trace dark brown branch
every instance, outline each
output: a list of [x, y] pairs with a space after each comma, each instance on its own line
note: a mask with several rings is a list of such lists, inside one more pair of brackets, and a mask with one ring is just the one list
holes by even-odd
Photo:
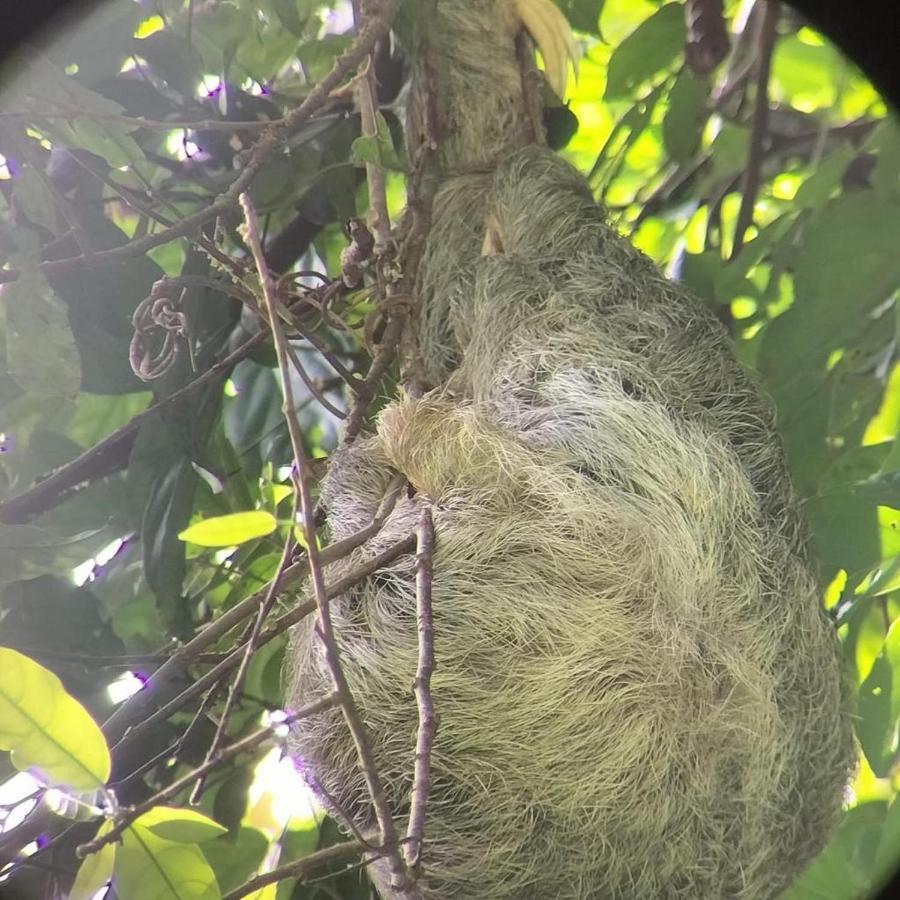
[[751, 128], [750, 143], [743, 187], [743, 195], [735, 227], [731, 259], [735, 259], [743, 246], [746, 232], [753, 220], [754, 208], [759, 187], [762, 162], [766, 143], [769, 109], [768, 88], [773, 50], [777, 35], [777, 25], [780, 13], [780, 0], [768, 0], [764, 5], [758, 40], [756, 92]]
[[686, 31], [685, 59], [691, 70], [700, 75], [709, 73], [727, 57], [730, 47], [730, 42], [724, 17], [722, 0], [687, 0], [685, 7]]

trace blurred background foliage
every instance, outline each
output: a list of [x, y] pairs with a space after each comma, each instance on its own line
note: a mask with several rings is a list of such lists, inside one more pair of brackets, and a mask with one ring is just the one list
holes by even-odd
[[[272, 351], [265, 344], [159, 411], [146, 412], [235, 350], [257, 330], [229, 261], [246, 255], [236, 215], [225, 214], [172, 239], [154, 240], [166, 227], [202, 211], [227, 187], [263, 124], [297, 105], [350, 41], [350, 3], [310, 0], [114, 0], [86, 13], [79, 27], [48, 37], [5, 64], [0, 101], [0, 384], [0, 641], [43, 664], [99, 723], [177, 646], [272, 578], [291, 519], [290, 449]], [[865, 77], [799, 15], [784, 5], [767, 47], [762, 2], [725, 2], [723, 20], [686, 15], [685, 3], [650, 0], [558, 0], [584, 50], [579, 73], [564, 101], [548, 95], [549, 142], [584, 173], [620, 230], [715, 309], [734, 336], [738, 354], [772, 397], [822, 575], [823, 601], [835, 621], [856, 693], [860, 766], [846, 797], [847, 813], [831, 844], [785, 896], [791, 899], [868, 897], [898, 862], [900, 848], [900, 426], [900, 127]], [[339, 275], [349, 220], [367, 212], [361, 163], [374, 157], [386, 164], [391, 211], [403, 207], [402, 54], [387, 41], [375, 52], [385, 134], [362, 143], [352, 95], [338, 95], [282, 143], [251, 187], [272, 268], [309, 287]], [[310, 806], [293, 769], [265, 744], [211, 774], [197, 809], [228, 830], [143, 832], [149, 861], [135, 862], [135, 830], [127, 833], [115, 870], [117, 897], [148, 897], [173, 845], [205, 897], [226, 896], [254, 874], [340, 840], [336, 827]], [[5, 753], [0, 764], [0, 845], [12, 860], [1, 876], [14, 897], [64, 894], [78, 864], [71, 849], [94, 834], [98, 818], [64, 809], [67, 825], [14, 845], [22, 820], [44, 791], [25, 785]], [[295, 385], [308, 455], [324, 460], [338, 443], [339, 418], [318, 400], [347, 409], [341, 380], [316, 348], [324, 347], [351, 372], [365, 371], [367, 357], [358, 326], [369, 307], [364, 291], [349, 291], [336, 315], [315, 318], [295, 348], [315, 389]], [[113, 755], [109, 784], [121, 804], [138, 803], [203, 761], [225, 692], [212, 689]], [[161, 277], [177, 278], [185, 325], [161, 377], [143, 382], [129, 363], [135, 311]], [[256, 653], [226, 727], [229, 741], [250, 733], [281, 701], [283, 635]], [[363, 898], [369, 890], [358, 868], [302, 882], [290, 878], [253, 896], [285, 898]], [[192, 523], [253, 509], [271, 513], [274, 526], [261, 537], [238, 531], [209, 547], [178, 536]], [[185, 678], [198, 677], [233, 644], [225, 637]], [[754, 216], [740, 221], [749, 182]], [[712, 3], [693, 3], [687, 13], [717, 11]]]

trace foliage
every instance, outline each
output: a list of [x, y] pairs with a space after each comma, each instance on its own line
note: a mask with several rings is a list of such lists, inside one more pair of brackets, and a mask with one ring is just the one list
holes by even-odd
[[[136, 725], [227, 658], [242, 632], [224, 629], [174, 674], [123, 702], [106, 691], [122, 672], [146, 678], [174, 649], [253, 599], [279, 571], [285, 540], [306, 541], [293, 524], [292, 449], [274, 355], [259, 335], [259, 295], [236, 205], [205, 222], [204, 213], [231, 185], [268, 122], [297, 107], [350, 44], [348, 5], [299, 0], [213, 2], [113, 0], [59, 40], [26, 49], [6, 67], [0, 115], [0, 534], [0, 642], [16, 649], [0, 649], [0, 745], [15, 752], [0, 774], [33, 765], [40, 803], [60, 812], [10, 876], [23, 895], [44, 896], [79, 870], [72, 896], [90, 896], [111, 877], [119, 897], [228, 897], [261, 869], [291, 862], [342, 840], [333, 823], [312, 812], [284, 816], [274, 787], [254, 776], [273, 767], [263, 739], [208, 771], [196, 813], [185, 809], [192, 784], [151, 806], [80, 866], [73, 849], [109, 831], [118, 805], [138, 806], [203, 764], [224, 710], [224, 747], [256, 733], [261, 714], [279, 708], [284, 626], [269, 635], [249, 660], [236, 701], [226, 708], [229, 674], [123, 738], [123, 723]], [[900, 128], [866, 80], [810, 27], [785, 10], [773, 43], [764, 133], [753, 118], [760, 94], [753, 62], [765, 51], [741, 25], [736, 3], [725, 3], [734, 54], [709, 73], [686, 66], [684, 3], [650, 0], [558, 0], [585, 51], [557, 143], [586, 176], [620, 230], [715, 309], [734, 335], [738, 352], [774, 400], [796, 485], [803, 497], [829, 608], [856, 688], [861, 765], [847, 797], [847, 815], [830, 845], [786, 897], [865, 897], [896, 864], [900, 778], [900, 305]], [[375, 133], [363, 134], [351, 91], [337, 91], [318, 112], [285, 134], [248, 189], [262, 223], [267, 259], [303, 312], [291, 317], [299, 375], [291, 380], [306, 455], [316, 461], [332, 452], [352, 397], [344, 375], [365, 372], [372, 339], [370, 298], [345, 284], [349, 220], [367, 213], [363, 166], [386, 170], [388, 208], [396, 214], [408, 165], [400, 140], [402, 60], [383, 42], [374, 53], [381, 109]], [[258, 893], [277, 898], [367, 897], [364, 878], [330, 861], [310, 880], [293, 876]], [[22, 849], [12, 828], [0, 837], [4, 863]], [[173, 290], [145, 304], [165, 276]], [[748, 199], [754, 214], [745, 234], [741, 206]], [[386, 384], [367, 413], [393, 390]], [[166, 231], [187, 218], [184, 234]]]

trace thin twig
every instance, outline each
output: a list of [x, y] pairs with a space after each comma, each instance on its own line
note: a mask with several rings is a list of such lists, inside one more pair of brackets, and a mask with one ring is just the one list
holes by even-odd
[[[391, 302], [397, 295], [396, 285], [386, 279], [383, 267], [379, 266], [377, 274], [378, 294], [376, 301], [376, 314], [382, 314], [386, 306], [389, 320], [368, 372], [356, 393], [343, 437], [344, 443], [351, 443], [359, 433], [367, 411], [375, 396], [375, 392], [395, 355], [402, 338], [407, 316], [401, 306]], [[374, 252], [376, 260], [383, 258], [391, 242], [390, 222], [387, 211], [384, 172], [379, 164], [367, 162], [365, 167], [369, 202], [370, 222], [375, 239]], [[373, 63], [370, 55], [361, 65], [356, 81], [362, 131], [364, 135], [377, 137], [376, 102], [376, 90]], [[367, 16], [362, 10], [362, 0], [353, 0], [355, 22], [360, 33], [365, 29]]]
[[[212, 669], [202, 676], [147, 718], [142, 718], [113, 748], [121, 751], [122, 747], [131, 743], [156, 724], [168, 718], [206, 690], [239, 664], [244, 649], [241, 644]], [[411, 535], [361, 564], [326, 588], [326, 594], [328, 601], [340, 595], [406, 553], [412, 552], [415, 546], [415, 537]], [[318, 609], [316, 600], [308, 599], [298, 604], [275, 620], [260, 636], [258, 646], [263, 646]], [[179, 667], [170, 675], [169, 681], [186, 662], [182, 660]], [[135, 721], [134, 715], [129, 715], [129, 721]], [[252, 610], [244, 613], [243, 618], [250, 614]], [[134, 696], [140, 697], [143, 691]]]
[[329, 347], [316, 335], [312, 331], [299, 327], [295, 321], [294, 326], [298, 334], [311, 344], [343, 380], [355, 395], [360, 390], [361, 379], [348, 370]]
[[[204, 650], [216, 642], [255, 611], [269, 588], [265, 588], [240, 602], [209, 624], [181, 649], [167, 659], [159, 669], [151, 675], [143, 690], [132, 696], [120, 706], [104, 724], [103, 729], [109, 743], [130, 742], [146, 728], [170, 715], [217, 680], [203, 678], [191, 685], [189, 695], [182, 693], [148, 718], [149, 708], [167, 685], [184, 674], [188, 667], [200, 659]], [[328, 546], [320, 553], [320, 561], [326, 564], [342, 559], [379, 532], [385, 520], [392, 510], [404, 480], [398, 476], [389, 486], [388, 491], [371, 523], [351, 536]], [[412, 547], [412, 538], [388, 549], [346, 575], [328, 588], [329, 597], [336, 596]], [[274, 579], [276, 594], [298, 578], [306, 569], [305, 555]], [[284, 615], [275, 624], [280, 631], [270, 630], [264, 637], [268, 641], [315, 609], [315, 603], [310, 601], [297, 607], [288, 615], [296, 614], [296, 618], [286, 621]], [[240, 648], [218, 661], [216, 670], [221, 674], [230, 670], [240, 652]], [[127, 740], [123, 740], [126, 729], [134, 723], [139, 723], [128, 733]]]
[[421, 509], [416, 531], [416, 601], [419, 648], [414, 690], [417, 702], [419, 721], [416, 744], [413, 783], [406, 843], [403, 848], [407, 864], [413, 871], [418, 865], [421, 852], [427, 803], [431, 779], [431, 752], [437, 724], [431, 690], [431, 677], [435, 667], [432, 603], [434, 532], [431, 511], [427, 506]]
[[337, 407], [328, 400], [320, 389], [306, 371], [293, 348], [288, 341], [286, 344], [286, 351], [289, 359], [294, 369], [300, 377], [311, 394], [322, 407], [337, 418], [344, 419], [347, 415], [345, 411]]
[[402, 336], [405, 318], [399, 311], [392, 314], [383, 334], [381, 342], [364, 379], [360, 384], [350, 411], [343, 437], [345, 443], [352, 443], [359, 434], [369, 407], [395, 355]]
[[159, 120], [138, 116], [129, 116], [118, 114], [101, 114], [73, 106], [59, 111], [31, 110], [13, 110], [0, 112], [0, 119], [25, 120], [36, 118], [51, 120], [58, 119], [70, 120], [76, 117], [100, 122], [109, 121], [122, 124], [132, 131], [141, 128], [156, 130], [224, 131], [229, 132], [254, 130], [259, 131], [272, 125], [279, 125], [285, 122], [283, 118], [244, 121], [238, 120], [209, 119], [199, 120]]
[[735, 228], [731, 259], [735, 259], [743, 246], [745, 234], [753, 220], [753, 213], [760, 182], [761, 168], [767, 133], [769, 110], [768, 87], [773, 49], [777, 34], [777, 24], [780, 13], [780, 0], [769, 0], [764, 5], [762, 20], [760, 24], [757, 64], [756, 93], [751, 126], [750, 142], [743, 186], [743, 194]]
[[[137, 193], [119, 184], [111, 178], [96, 164], [88, 158], [78, 155], [73, 155], [74, 160], [86, 171], [113, 191], [122, 201], [135, 210], [167, 228], [171, 228], [176, 224], [174, 220], [163, 215], [138, 199]], [[196, 237], [197, 244], [212, 258], [219, 262], [237, 276], [241, 274], [241, 263], [223, 252], [210, 240], [201, 234]], [[163, 201], [177, 217], [180, 211], [172, 203], [163, 197]], [[135, 173], [145, 185], [148, 191], [152, 191], [152, 186], [137, 170]], [[205, 203], [205, 198], [197, 197], [198, 202]]]
[[[384, 253], [390, 244], [391, 228], [387, 208], [384, 170], [378, 163], [366, 161], [365, 167], [369, 204], [370, 227], [375, 237], [375, 246], [374, 250], [376, 257]], [[360, 109], [361, 131], [363, 136], [378, 139], [375, 67], [371, 51], [359, 66], [358, 75], [355, 80], [357, 97]], [[366, 23], [367, 15], [361, 11], [362, 0], [353, 0], [354, 17], [357, 33], [362, 33]]]
[[76, 853], [80, 857], [96, 852], [104, 846], [114, 841], [140, 816], [175, 796], [214, 769], [233, 758], [258, 746], [271, 738], [278, 732], [295, 722], [318, 713], [336, 704], [337, 698], [335, 694], [330, 694], [284, 717], [277, 722], [256, 731], [244, 738], [218, 751], [215, 755], [193, 770], [176, 780], [141, 803], [122, 811], [113, 826], [101, 836], [78, 847]]
[[[140, 255], [156, 247], [186, 235], [232, 208], [250, 185], [284, 134], [296, 128], [305, 122], [326, 103], [332, 89], [365, 59], [378, 39], [387, 33], [399, 0], [385, 0], [379, 15], [369, 17], [354, 41], [335, 61], [331, 69], [315, 86], [297, 108], [276, 123], [270, 123], [252, 146], [239, 174], [227, 189], [211, 204], [164, 230], [115, 248], [95, 252], [90, 258], [79, 256], [44, 262], [39, 267], [46, 273], [62, 273], [82, 267], [86, 263], [93, 265], [112, 265]], [[16, 280], [19, 274], [16, 269], [0, 269], [0, 283]]]
[[[104, 668], [124, 668], [129, 669], [144, 665], [161, 665], [171, 658], [171, 653], [157, 653], [126, 655], [101, 655], [95, 656], [85, 653], [71, 653], [17, 644], [16, 649], [27, 655], [49, 660], [59, 663]], [[214, 664], [221, 661], [223, 653], [199, 653], [191, 660], [196, 663]]]
[[302, 878], [312, 871], [324, 865], [352, 859], [361, 855], [364, 849], [357, 841], [346, 841], [326, 848], [256, 876], [223, 896], [222, 900], [238, 900], [256, 892], [268, 885], [290, 878]]
[[85, 451], [73, 460], [58, 468], [27, 491], [0, 504], [0, 523], [21, 523], [50, 509], [71, 491], [86, 483], [111, 474], [107, 461], [110, 456], [125, 450], [126, 456], [141, 424], [149, 418], [173, 406], [198, 389], [212, 382], [248, 356], [268, 339], [268, 332], [259, 332], [249, 338], [236, 349], [186, 385], [134, 416], [129, 422], [95, 445]]
[[[293, 525], [296, 520], [298, 508], [297, 497], [295, 492], [290, 526], [287, 530], [287, 534], [275, 576], [271, 579], [267, 590], [259, 605], [258, 612], [244, 646], [243, 656], [230, 685], [214, 736], [207, 750], [204, 762], [209, 763], [217, 754], [223, 740], [231, 712], [240, 694], [247, 669], [257, 647], [258, 639], [264, 623], [271, 610], [277, 596], [276, 587], [282, 575], [289, 565], [295, 544], [293, 533]], [[205, 779], [201, 774], [192, 789], [189, 802], [193, 804], [197, 803], [204, 787]]]
[[[269, 589], [268, 587], [246, 598], [204, 627], [194, 638], [173, 654], [150, 676], [143, 689], [123, 703], [104, 723], [103, 730], [110, 745], [121, 741], [127, 729], [134, 723], [139, 723], [141, 728], [147, 723], [146, 714], [164, 688], [171, 682], [183, 676], [189, 665], [196, 663], [202, 657], [202, 651], [215, 643], [259, 608]], [[303, 563], [297, 562], [272, 580], [276, 592], [281, 590], [303, 571]], [[217, 665], [221, 666], [231, 655], [219, 660]]]
[[339, 653], [331, 619], [329, 602], [318, 551], [314, 509], [310, 488], [308, 466], [302, 433], [296, 416], [290, 376], [290, 363], [287, 340], [278, 314], [274, 283], [265, 260], [255, 211], [249, 195], [243, 194], [240, 199], [246, 223], [246, 239], [256, 264], [282, 378], [283, 412], [287, 424], [295, 459], [295, 483], [300, 496], [301, 520], [306, 543], [310, 578], [317, 607], [319, 631], [323, 644], [326, 663], [335, 690], [339, 697], [342, 711], [356, 748], [359, 765], [365, 779], [381, 834], [381, 842], [392, 871], [392, 881], [401, 889], [406, 889], [409, 880], [404, 863], [399, 854], [398, 838], [380, 777], [375, 769], [367, 735], [361, 717], [341, 666]]

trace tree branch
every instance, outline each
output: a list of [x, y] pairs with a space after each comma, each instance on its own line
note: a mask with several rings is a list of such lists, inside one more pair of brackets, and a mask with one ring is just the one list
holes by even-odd
[[247, 357], [268, 339], [267, 332], [259, 332], [249, 338], [235, 350], [188, 384], [134, 416], [128, 423], [68, 463], [60, 467], [22, 494], [0, 503], [0, 522], [11, 524], [24, 523], [57, 505], [72, 492], [89, 483], [125, 467], [140, 425], [149, 418], [177, 404], [196, 390], [223, 376], [236, 364]]
[[288, 427], [295, 459], [294, 481], [300, 500], [302, 525], [306, 544], [310, 578], [318, 612], [319, 634], [323, 642], [326, 663], [346, 721], [355, 745], [360, 768], [364, 776], [381, 833], [381, 842], [392, 872], [392, 880], [400, 890], [408, 889], [409, 877], [399, 851], [398, 839], [381, 780], [375, 768], [368, 738], [358, 708], [340, 664], [340, 656], [331, 619], [329, 603], [318, 550], [314, 508], [310, 489], [308, 466], [301, 429], [296, 416], [290, 374], [289, 346], [278, 315], [274, 284], [265, 261], [255, 211], [248, 194], [242, 194], [240, 200], [246, 223], [246, 238], [256, 264], [282, 378], [283, 412]]
[[433, 631], [432, 598], [434, 531], [430, 508], [424, 507], [421, 511], [416, 532], [417, 543], [416, 556], [416, 600], [419, 649], [417, 669], [414, 685], [419, 717], [415, 755], [413, 784], [406, 843], [404, 849], [407, 864], [412, 870], [417, 867], [420, 857], [431, 777], [431, 751], [437, 723], [431, 691], [431, 677], [435, 667]]
[[[293, 534], [293, 526], [296, 520], [298, 506], [295, 492], [291, 518], [291, 525], [288, 529], [282, 552], [275, 575], [271, 580], [265, 594], [262, 598], [243, 649], [243, 655], [230, 686], [225, 702], [219, 716], [219, 721], [205, 757], [204, 764], [209, 764], [217, 755], [225, 734], [231, 712], [242, 688], [246, 672], [255, 651], [262, 627], [274, 604], [277, 597], [276, 586], [289, 565], [295, 542]], [[198, 803], [205, 784], [204, 773], [199, 773], [190, 797], [190, 804]]]
[[768, 87], [773, 49], [777, 35], [776, 29], [780, 13], [780, 0], [768, 0], [764, 5], [758, 40], [756, 94], [751, 127], [750, 143], [743, 187], [743, 196], [735, 227], [731, 258], [735, 260], [743, 245], [746, 231], [752, 223], [755, 203], [759, 187], [762, 161], [765, 147], [769, 110]]
[[359, 857], [364, 849], [357, 841], [349, 841], [328, 847], [254, 877], [244, 884], [224, 895], [223, 900], [238, 900], [256, 892], [266, 886], [293, 877], [302, 878], [321, 866]]
[[[87, 263], [91, 265], [114, 265], [144, 254], [151, 249], [188, 234], [235, 206], [241, 194], [246, 191], [284, 134], [295, 129], [305, 122], [326, 103], [332, 90], [367, 57], [377, 40], [387, 33], [399, 0], [386, 0], [378, 15], [370, 16], [354, 41], [335, 61], [331, 69], [315, 86], [297, 108], [280, 120], [269, 124], [260, 137], [252, 146], [240, 173], [226, 190], [213, 203], [164, 230], [130, 242], [120, 247], [94, 252], [91, 257], [79, 256], [43, 262], [39, 266], [44, 273], [57, 274], [77, 269]], [[0, 270], [0, 283], [16, 280], [19, 274], [16, 269]]]
[[336, 694], [330, 694], [286, 716], [276, 723], [259, 729], [246, 737], [214, 753], [199, 766], [176, 780], [141, 803], [122, 811], [111, 828], [100, 837], [79, 846], [76, 850], [77, 855], [82, 858], [99, 850], [104, 846], [116, 840], [134, 821], [154, 807], [172, 798], [217, 767], [233, 758], [258, 746], [273, 737], [276, 733], [294, 722], [318, 713], [337, 703]]

